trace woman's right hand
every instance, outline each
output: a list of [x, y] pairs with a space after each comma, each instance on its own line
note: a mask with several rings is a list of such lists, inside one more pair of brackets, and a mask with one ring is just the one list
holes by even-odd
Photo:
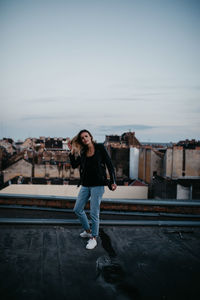
[[112, 184], [111, 187], [112, 187], [112, 191], [116, 190], [117, 186], [116, 184]]

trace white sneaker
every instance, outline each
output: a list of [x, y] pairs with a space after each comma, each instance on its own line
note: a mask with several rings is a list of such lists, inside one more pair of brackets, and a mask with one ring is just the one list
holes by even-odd
[[96, 247], [97, 246], [97, 242], [95, 238], [90, 238], [87, 245], [86, 244], [86, 249], [92, 249]]
[[80, 237], [85, 238], [91, 238], [92, 236], [92, 234], [90, 233], [85, 232], [87, 231], [82, 231], [84, 232], [80, 233]]

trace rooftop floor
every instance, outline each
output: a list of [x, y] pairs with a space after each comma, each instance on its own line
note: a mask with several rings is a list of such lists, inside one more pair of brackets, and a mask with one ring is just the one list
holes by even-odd
[[18, 300], [84, 299], [111, 299], [115, 300], [138, 299], [166, 299], [182, 300], [191, 299], [200, 299], [200, 287], [199, 283], [200, 273], [200, 227], [180, 227], [106, 226], [101, 225], [98, 246], [92, 250], [85, 250], [87, 240], [79, 238], [82, 227], [65, 225], [61, 226], [45, 225], [4, 225], [0, 224], [0, 298], [4, 300], [11, 299]]

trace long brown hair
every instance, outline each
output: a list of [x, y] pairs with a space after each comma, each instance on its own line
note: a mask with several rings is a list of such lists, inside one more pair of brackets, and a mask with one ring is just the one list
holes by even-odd
[[88, 130], [84, 129], [80, 131], [77, 136], [77, 141], [82, 147], [86, 146], [82, 143], [81, 136], [81, 135], [83, 132], [87, 132], [91, 138], [92, 143], [94, 143], [93, 136], [92, 135]]
[[91, 140], [93, 144], [96, 143], [94, 140], [92, 135], [88, 130], [84, 129], [80, 131], [71, 141], [72, 146], [77, 154], [80, 155], [81, 151], [87, 147], [88, 146], [85, 146], [82, 142], [81, 138], [81, 134], [84, 132], [87, 132], [91, 138]]

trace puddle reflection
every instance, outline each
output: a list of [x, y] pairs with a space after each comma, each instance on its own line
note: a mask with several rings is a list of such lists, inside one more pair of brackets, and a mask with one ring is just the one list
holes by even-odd
[[[137, 289], [133, 285], [129, 283], [130, 279], [126, 274], [120, 263], [120, 261], [118, 260], [116, 252], [113, 247], [109, 235], [105, 233], [103, 229], [99, 229], [99, 235], [101, 239], [102, 245], [108, 255], [101, 256], [97, 259], [96, 263], [97, 279], [105, 288], [109, 286], [113, 290], [118, 293], [118, 296], [125, 299], [132, 299], [139, 300], [140, 298]], [[117, 299], [121, 299], [119, 298], [117, 297]]]

